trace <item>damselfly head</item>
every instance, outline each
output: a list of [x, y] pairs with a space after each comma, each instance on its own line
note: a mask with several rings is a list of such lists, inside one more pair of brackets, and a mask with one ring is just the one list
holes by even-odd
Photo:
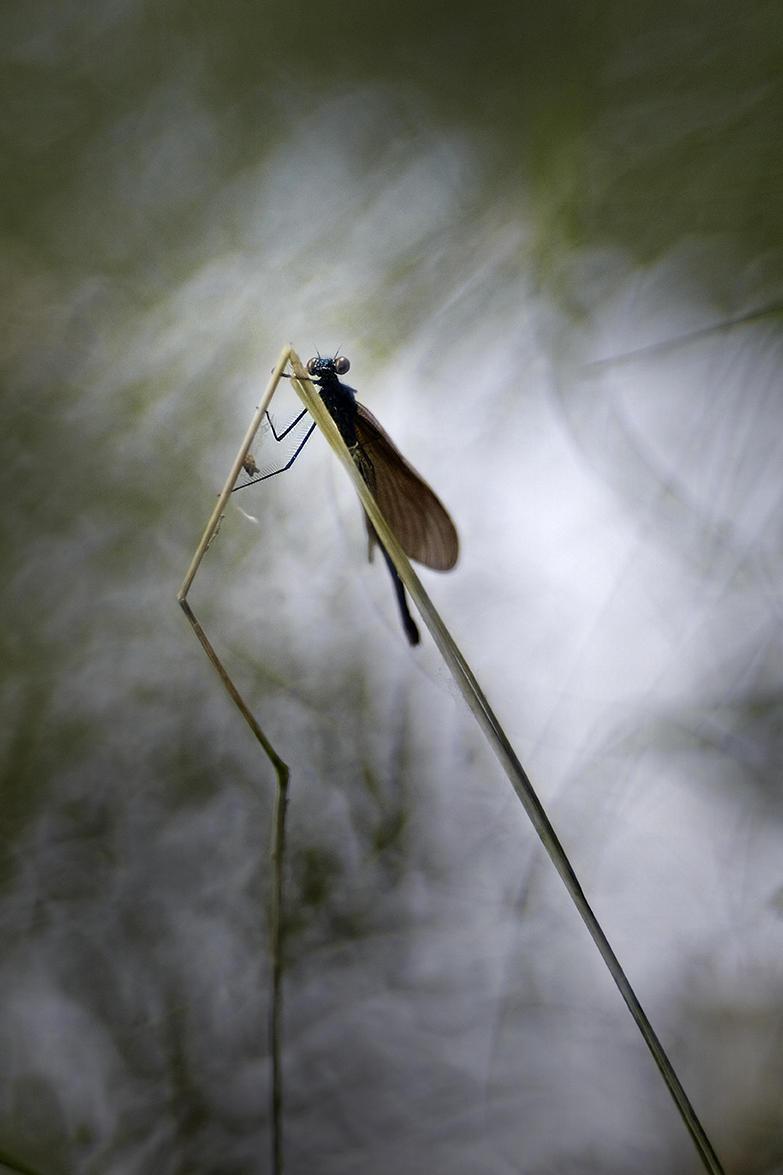
[[346, 357], [337, 355], [333, 358], [322, 358], [319, 356], [309, 359], [306, 365], [306, 369], [309, 375], [314, 377], [318, 377], [326, 373], [332, 373], [340, 376], [346, 374], [350, 369], [350, 362]]

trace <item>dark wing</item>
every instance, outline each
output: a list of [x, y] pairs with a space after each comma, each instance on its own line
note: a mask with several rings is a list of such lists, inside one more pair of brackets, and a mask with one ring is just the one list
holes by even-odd
[[[448, 571], [456, 564], [459, 552], [458, 536], [452, 520], [436, 495], [401, 454], [379, 423], [366, 407], [357, 402], [358, 413], [354, 422], [358, 445], [353, 451], [354, 458], [383, 515], [407, 557], [435, 570]], [[375, 535], [367, 519], [371, 553]]]

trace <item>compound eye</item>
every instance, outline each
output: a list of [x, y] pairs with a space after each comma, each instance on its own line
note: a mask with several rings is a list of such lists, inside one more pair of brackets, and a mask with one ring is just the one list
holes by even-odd
[[345, 375], [350, 369], [350, 362], [345, 356], [339, 356], [335, 358], [334, 363], [335, 372], [339, 375]]
[[306, 366], [307, 373], [311, 375], [315, 375], [318, 372], [320, 359], [315, 357], [308, 360]]

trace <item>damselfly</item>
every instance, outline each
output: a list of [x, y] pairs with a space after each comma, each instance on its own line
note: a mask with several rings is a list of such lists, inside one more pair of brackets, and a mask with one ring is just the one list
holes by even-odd
[[[380, 424], [368, 409], [356, 400], [356, 391], [339, 380], [350, 368], [349, 359], [339, 355], [332, 358], [311, 358], [307, 364], [307, 370], [354, 460], [360, 473], [402, 549], [409, 558], [434, 570], [448, 571], [456, 564], [459, 551], [458, 535], [449, 514], [430, 487], [404, 458]], [[420, 635], [408, 608], [403, 584], [387, 552], [365, 513], [370, 560], [377, 543], [390, 572], [405, 632], [411, 645], [419, 644]], [[241, 489], [282, 472], [291, 467], [313, 431], [313, 424], [286, 465], [272, 472], [260, 473], [251, 457], [245, 467], [251, 478], [236, 489]], [[305, 409], [282, 433], [272, 432], [276, 441], [283, 440], [305, 415]]]

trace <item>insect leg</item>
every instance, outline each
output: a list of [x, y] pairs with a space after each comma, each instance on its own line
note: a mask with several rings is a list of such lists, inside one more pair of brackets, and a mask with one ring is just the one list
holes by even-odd
[[[314, 421], [307, 433], [288, 462], [284, 466], [265, 474], [255, 477], [239, 486], [235, 486], [232, 492], [246, 488], [259, 482], [286, 471], [291, 467], [303, 448], [316, 426]], [[286, 435], [290, 428], [279, 437], [275, 436], [275, 440], [279, 440]], [[304, 414], [303, 411], [294, 423], [301, 419]]]
[[[284, 439], [307, 413], [306, 407], [279, 435], [276, 433], [272, 419], [268, 411], [266, 414], [274, 439], [279, 442]], [[308, 438], [310, 434], [308, 431]]]

